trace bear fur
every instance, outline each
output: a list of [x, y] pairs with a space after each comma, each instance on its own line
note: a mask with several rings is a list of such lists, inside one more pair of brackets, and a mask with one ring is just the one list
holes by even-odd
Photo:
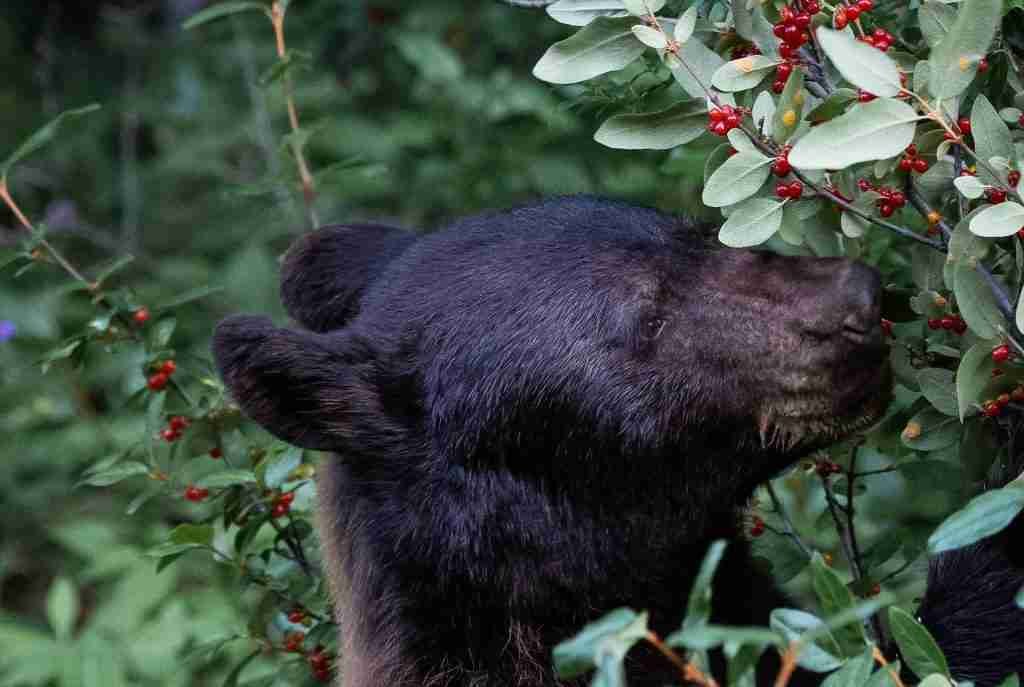
[[[716, 247], [703, 226], [646, 208], [588, 197], [570, 197], [464, 219], [423, 238], [393, 227], [362, 225], [323, 228], [299, 240], [283, 262], [282, 297], [288, 312], [305, 330], [275, 327], [266, 317], [234, 316], [218, 326], [213, 347], [218, 368], [242, 410], [285, 442], [333, 453], [319, 474], [319, 525], [340, 631], [340, 684], [345, 687], [466, 686], [548, 687], [588, 683], [556, 681], [550, 659], [553, 646], [616, 607], [650, 609], [652, 629], [665, 634], [678, 627], [696, 571], [711, 540], [731, 541], [715, 579], [714, 622], [742, 625], [762, 624], [785, 599], [753, 564], [737, 517], [757, 486], [810, 452], [872, 424], [888, 403], [890, 379], [880, 321], [878, 275], [862, 265], [841, 259], [798, 258]], [[663, 685], [676, 677], [664, 660], [640, 649], [628, 664], [630, 685]], [[770, 684], [778, 659], [768, 655], [759, 666], [759, 683]], [[1017, 645], [1022, 614], [1000, 606]], [[795, 682], [820, 682], [820, 677], [800, 673]], [[981, 684], [992, 684], [998, 670], [986, 670]], [[1024, 580], [1019, 570], [1004, 568], [1004, 577]]]

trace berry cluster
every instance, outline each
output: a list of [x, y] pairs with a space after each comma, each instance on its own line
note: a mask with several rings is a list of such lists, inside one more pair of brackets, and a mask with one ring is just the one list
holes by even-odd
[[156, 367], [156, 372], [147, 379], [147, 387], [152, 391], [158, 392], [165, 389], [170, 378], [177, 369], [175, 360], [167, 360]]
[[1012, 401], [1016, 403], [1020, 403], [1024, 402], [1024, 385], [1018, 385], [1009, 393], [1004, 393], [1000, 394], [995, 398], [982, 402], [982, 413], [988, 417], [997, 417], [1001, 414], [1003, 409]]
[[294, 632], [286, 635], [284, 639], [283, 646], [284, 650], [291, 653], [303, 653], [302, 645], [303, 645], [305, 635], [301, 632]]
[[912, 144], [906, 148], [904, 156], [899, 160], [899, 170], [906, 172], [915, 171], [919, 173], [923, 173], [927, 171], [929, 167], [928, 163], [924, 158], [919, 157], [916, 145]]
[[821, 10], [817, 0], [811, 0], [804, 3], [804, 11], [796, 11], [787, 4], [780, 9], [780, 21], [773, 26], [773, 34], [780, 39], [779, 54], [785, 61], [794, 57], [798, 49], [810, 40], [809, 30], [812, 16]]
[[184, 430], [189, 426], [190, 422], [185, 416], [171, 416], [168, 422], [168, 426], [160, 432], [161, 438], [166, 442], [171, 443], [181, 438]]
[[829, 460], [820, 460], [815, 462], [814, 467], [815, 472], [821, 477], [824, 478], [833, 474], [837, 474], [842, 472], [841, 466], [834, 462]]
[[314, 676], [319, 682], [326, 683], [331, 680], [330, 657], [324, 650], [323, 647], [318, 645], [307, 657], [311, 669]]
[[721, 105], [723, 106], [712, 108], [709, 112], [709, 117], [708, 130], [712, 133], [719, 136], [726, 136], [728, 132], [740, 126], [742, 117], [742, 110], [729, 105]]
[[776, 185], [775, 192], [776, 196], [783, 199], [789, 198], [790, 199], [797, 200], [801, 198], [803, 191], [803, 186], [801, 182], [797, 180], [795, 180], [787, 184], [785, 183], [780, 183]]
[[963, 335], [968, 329], [967, 324], [960, 315], [947, 315], [940, 318], [934, 318], [928, 319], [927, 323], [928, 329], [937, 330], [941, 329], [954, 332], [959, 335]]
[[866, 13], [873, 9], [874, 5], [872, 0], [860, 0], [857, 2], [852, 2], [848, 5], [840, 4], [835, 8], [833, 15], [833, 24], [835, 28], [841, 30], [845, 28], [849, 22], [858, 20], [862, 14]]
[[209, 490], [205, 488], [201, 488], [194, 485], [189, 485], [184, 492], [184, 496], [187, 500], [198, 503], [206, 499], [209, 495]]
[[777, 94], [781, 94], [785, 88], [787, 80], [791, 74], [795, 63], [789, 60], [778, 65], [776, 69], [775, 78], [771, 87], [772, 91]]
[[789, 174], [792, 168], [788, 160], [788, 155], [792, 147], [791, 145], [786, 145], [781, 150], [778, 156], [772, 166], [772, 172], [779, 177], [783, 177]]
[[766, 525], [763, 519], [758, 516], [754, 516], [749, 530], [749, 535], [754, 538], [762, 536], [766, 529]]
[[885, 218], [891, 217], [896, 209], [902, 208], [907, 202], [905, 194], [902, 192], [886, 186], [875, 187], [870, 181], [865, 178], [860, 178], [857, 183], [859, 189], [863, 192], [874, 190], [882, 196], [875, 201], [880, 215]]
[[[887, 52], [893, 44], [894, 38], [889, 32], [881, 28], [876, 28], [873, 33], [869, 34], [866, 33], [857, 39], [883, 52]], [[862, 0], [862, 2], [867, 1], [871, 0]]]
[[295, 497], [293, 492], [286, 492], [281, 494], [274, 500], [271, 512], [272, 518], [278, 518], [287, 514], [290, 510], [291, 505]]
[[989, 187], [985, 189], [986, 200], [993, 204], [1000, 204], [1007, 200], [1007, 191], [1004, 189], [996, 187]]

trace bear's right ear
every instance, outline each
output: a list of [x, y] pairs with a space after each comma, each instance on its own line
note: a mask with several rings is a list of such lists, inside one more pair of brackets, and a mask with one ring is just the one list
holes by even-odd
[[340, 328], [352, 320], [358, 312], [362, 296], [366, 289], [394, 259], [416, 240], [416, 234], [390, 226], [368, 225], [342, 225], [325, 227], [304, 235], [293, 243], [283, 260], [280, 291], [282, 301], [289, 315], [310, 331], [325, 332]]
[[340, 450], [351, 436], [356, 414], [370, 412], [379, 406], [379, 397], [364, 377], [371, 358], [369, 350], [344, 333], [318, 334], [274, 327], [269, 318], [237, 315], [227, 318], [217, 326], [214, 337], [213, 352], [217, 367], [232, 396], [247, 415], [280, 439], [301, 447], [320, 450]]

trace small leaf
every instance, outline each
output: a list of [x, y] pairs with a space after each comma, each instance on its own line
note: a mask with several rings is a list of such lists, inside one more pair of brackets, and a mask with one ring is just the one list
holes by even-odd
[[936, 410], [948, 416], [958, 416], [958, 407], [955, 392], [954, 375], [952, 371], [939, 368], [926, 368], [918, 372], [917, 379], [923, 394]]
[[802, 119], [803, 107], [806, 98], [803, 91], [804, 81], [804, 70], [794, 69], [788, 78], [775, 110], [772, 123], [772, 137], [778, 143], [785, 143], [798, 133]]
[[928, 541], [928, 550], [933, 555], [948, 550], [960, 548], [1002, 531], [1024, 508], [1024, 487], [1016, 484], [1012, 484], [1005, 487], [986, 492], [971, 500], [966, 506], [947, 518], [930, 537]]
[[953, 179], [953, 183], [956, 188], [965, 198], [972, 199], [980, 198], [985, 193], [985, 184], [981, 182], [978, 178], [972, 175], [962, 175]]
[[176, 527], [171, 533], [169, 537], [169, 542], [176, 544], [194, 544], [204, 546], [211, 546], [214, 535], [214, 529], [212, 525], [205, 525], [183, 524]]
[[[989, 160], [993, 157], [1012, 154], [1013, 148], [1013, 140], [1009, 129], [990, 102], [982, 93], [975, 99], [971, 112], [971, 135], [974, 141], [975, 152], [981, 160]], [[994, 178], [983, 166], [979, 166], [977, 171], [980, 178], [984, 181], [991, 184], [1000, 184], [1004, 180]]]
[[235, 469], [216, 472], [203, 477], [196, 482], [196, 486], [207, 488], [223, 488], [243, 484], [254, 483], [257, 481], [254, 473], [248, 470]]
[[978, 61], [985, 56], [994, 37], [1002, 15], [1002, 0], [971, 0], [960, 4], [956, 20], [946, 35], [933, 49], [928, 61], [930, 66], [929, 89], [936, 98], [945, 99], [957, 96], [966, 89], [976, 74]]
[[1007, 201], [995, 205], [991, 205], [983, 209], [971, 219], [969, 226], [971, 233], [981, 237], [996, 238], [1011, 236], [1024, 227], [1024, 206], [1012, 201]]
[[900, 72], [896, 62], [881, 51], [868, 44], [856, 40], [850, 31], [835, 31], [821, 26], [816, 32], [820, 45], [844, 78], [858, 88], [880, 97], [892, 97], [898, 95], [901, 90]]
[[192, 289], [159, 304], [153, 307], [154, 312], [179, 307], [186, 304], [200, 300], [209, 296], [223, 291], [225, 287], [208, 285]]
[[559, 84], [578, 83], [608, 72], [619, 70], [636, 60], [644, 52], [644, 46], [637, 41], [631, 29], [638, 22], [634, 17], [610, 18], [601, 16], [595, 19], [574, 35], [551, 46], [540, 59], [533, 69], [534, 76], [543, 81]]
[[131, 477], [149, 473], [149, 468], [145, 464], [136, 461], [132, 461], [118, 464], [99, 472], [88, 474], [77, 484], [101, 487], [109, 486], [120, 482]]
[[792, 165], [800, 169], [843, 169], [856, 163], [894, 157], [903, 151], [913, 140], [915, 124], [919, 117], [909, 105], [894, 99], [879, 98], [868, 103], [852, 107], [846, 114], [815, 127], [797, 141], [788, 158]]
[[739, 152], [726, 160], [709, 178], [702, 193], [702, 202], [709, 207], [723, 207], [737, 203], [755, 194], [760, 188], [770, 173], [769, 166], [773, 160], [759, 153]]
[[975, 404], [980, 403], [982, 393], [991, 379], [991, 374], [995, 366], [992, 360], [991, 352], [995, 344], [991, 341], [983, 340], [975, 343], [963, 356], [958, 367], [956, 375], [956, 390], [958, 402], [959, 419], [963, 422]]
[[627, 608], [619, 608], [607, 614], [600, 619], [585, 626], [576, 636], [557, 645], [552, 652], [557, 673], [560, 678], [569, 679], [583, 674], [596, 667], [599, 659], [611, 646], [626, 650], [647, 635], [647, 613], [639, 613]]
[[668, 44], [668, 40], [664, 33], [653, 27], [642, 25], [636, 25], [632, 27], [632, 31], [636, 38], [649, 47], [661, 50], [666, 48]]
[[211, 6], [197, 13], [188, 19], [183, 25], [184, 30], [189, 30], [199, 26], [230, 15], [251, 11], [261, 11], [270, 18], [270, 14], [266, 5], [260, 2], [244, 1], [230, 1]]
[[972, 332], [981, 338], [992, 339], [1000, 337], [1005, 329], [1006, 322], [988, 283], [971, 264], [972, 258], [955, 264], [953, 274], [953, 290], [963, 318]]
[[803, 640], [805, 635], [811, 635], [811, 641], [801, 642], [802, 646], [797, 661], [798, 665], [808, 670], [821, 673], [831, 671], [842, 665], [841, 650], [824, 622], [812, 614], [793, 609], [774, 609], [770, 616], [770, 627], [787, 639], [790, 643]]
[[723, 64], [713, 75], [711, 82], [714, 87], [721, 91], [730, 92], [745, 90], [752, 88], [762, 81], [766, 75], [781, 62], [777, 59], [770, 58], [762, 55], [749, 55]]
[[59, 577], [51, 586], [47, 594], [46, 605], [47, 617], [57, 639], [61, 641], [67, 640], [71, 636], [79, 611], [79, 601], [77, 591], [71, 581], [63, 577]]
[[900, 648], [903, 660], [918, 675], [929, 675], [933, 673], [949, 674], [948, 664], [941, 650], [927, 629], [903, 609], [894, 606], [889, 609], [889, 619], [893, 637]]
[[628, 11], [633, 14], [639, 16], [647, 16], [655, 14], [664, 7], [666, 0], [622, 0], [623, 4]]
[[699, 5], [695, 3], [688, 8], [679, 18], [674, 29], [674, 40], [681, 44], [690, 39], [695, 29]]
[[560, 0], [546, 7], [546, 11], [552, 18], [561, 23], [573, 26], [585, 26], [599, 16], [621, 17], [627, 14], [621, 0]]
[[919, 9], [918, 16], [921, 30], [929, 47], [933, 48], [943, 40], [956, 20], [956, 10], [951, 6], [938, 0], [926, 0]]
[[594, 136], [595, 141], [611, 148], [632, 150], [637, 149], [666, 150], [690, 142], [702, 134], [706, 129], [707, 110], [703, 100], [690, 99], [659, 112], [636, 114], [622, 114], [611, 117], [603, 123]]
[[741, 205], [732, 212], [719, 231], [719, 239], [724, 245], [736, 248], [755, 246], [765, 242], [778, 230], [781, 225], [785, 203], [764, 198], [755, 198]]
[[766, 91], [762, 91], [755, 100], [751, 116], [758, 130], [763, 134], [769, 134], [770, 124], [773, 120], [776, 110], [776, 105], [770, 94]]
[[687, 610], [683, 625], [684, 629], [706, 624], [711, 617], [712, 587], [712, 582], [715, 572], [723, 557], [727, 544], [725, 540], [716, 540], [709, 547], [703, 559], [697, 575], [693, 583], [688, 601]]
[[[825, 564], [821, 554], [815, 553], [811, 566], [811, 577], [812, 587], [826, 617], [834, 616], [855, 606], [855, 600], [849, 589], [839, 578], [837, 573]], [[833, 634], [846, 655], [851, 655], [863, 649], [865, 641], [862, 624], [852, 623], [836, 630]]]
[[63, 112], [35, 132], [10, 155], [0, 166], [0, 181], [5, 183], [10, 170], [15, 164], [50, 143], [56, 136], [62, 126], [68, 121], [96, 111], [100, 109], [100, 104], [91, 104], [84, 107]]

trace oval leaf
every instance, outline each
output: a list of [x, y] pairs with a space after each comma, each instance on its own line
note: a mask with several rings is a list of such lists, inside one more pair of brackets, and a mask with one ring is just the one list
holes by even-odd
[[962, 175], [953, 179], [953, 183], [956, 188], [965, 198], [972, 199], [980, 198], [985, 193], [985, 185], [977, 177], [970, 175]]
[[631, 29], [638, 21], [633, 17], [612, 18], [598, 17], [574, 35], [551, 46], [534, 67], [533, 74], [541, 80], [558, 84], [578, 83], [608, 72], [619, 70], [636, 60], [644, 52], [645, 46], [637, 41]]
[[[971, 135], [974, 140], [975, 152], [980, 160], [989, 160], [994, 157], [1012, 155], [1013, 147], [1013, 140], [1009, 129], [1003, 119], [984, 95], [979, 94], [972, 107], [970, 120], [971, 124]], [[978, 166], [978, 175], [984, 181], [991, 184], [1002, 183], [1004, 179], [995, 179], [983, 166]]]
[[948, 370], [937, 368], [926, 368], [918, 372], [917, 379], [923, 394], [936, 410], [948, 416], [958, 416], [958, 410], [955, 392], [954, 373]]
[[756, 193], [769, 175], [772, 159], [758, 153], [743, 151], [729, 157], [709, 178], [702, 193], [702, 200], [708, 207], [723, 207], [740, 202]]
[[767, 241], [778, 230], [781, 225], [785, 203], [764, 198], [757, 198], [743, 204], [733, 212], [719, 231], [719, 239], [724, 245], [736, 248], [755, 246]]
[[261, 11], [269, 16], [268, 8], [264, 3], [249, 1], [234, 1], [230, 2], [224, 2], [207, 8], [194, 15], [183, 24], [183, 28], [188, 30], [226, 16], [249, 11]]
[[596, 18], [601, 16], [618, 17], [627, 15], [622, 0], [560, 0], [546, 7], [546, 12], [554, 19], [563, 24], [582, 27], [588, 24]]
[[705, 130], [707, 117], [705, 103], [700, 100], [693, 99], [659, 112], [649, 113], [616, 115], [605, 121], [594, 135], [594, 140], [610, 148], [631, 150], [638, 149], [665, 150], [690, 142], [702, 134]]
[[60, 577], [51, 586], [47, 595], [46, 604], [47, 617], [57, 639], [63, 641], [70, 637], [79, 612], [79, 603], [77, 591], [72, 583], [66, 578]]
[[699, 4], [694, 3], [679, 17], [674, 30], [674, 40], [680, 43], [685, 43], [692, 35], [695, 29]]
[[892, 97], [898, 95], [901, 90], [900, 72], [896, 63], [884, 53], [870, 45], [856, 40], [850, 31], [836, 31], [823, 27], [816, 31], [821, 47], [845, 79], [859, 88], [880, 97]]
[[632, 31], [636, 38], [649, 47], [661, 50], [668, 46], [667, 37], [660, 31], [655, 28], [644, 25], [636, 25], [632, 27]]
[[772, 70], [779, 64], [779, 60], [759, 55], [750, 55], [726, 63], [716, 70], [711, 79], [712, 85], [719, 90], [727, 92], [746, 90], [755, 86]]
[[0, 166], [0, 179], [6, 180], [11, 167], [21, 160], [35, 152], [51, 142], [56, 136], [62, 126], [68, 121], [93, 112], [101, 108], [99, 104], [91, 104], [84, 107], [63, 112], [35, 132], [10, 155]]
[[996, 238], [1011, 236], [1024, 227], [1024, 206], [1015, 202], [1008, 201], [990, 206], [982, 210], [971, 219], [969, 226], [970, 231], [977, 236]]
[[1014, 484], [984, 493], [970, 501], [966, 506], [947, 518], [930, 537], [928, 541], [929, 552], [933, 554], [970, 545], [983, 538], [994, 535], [1004, 529], [1024, 508], [1024, 487]]
[[983, 340], [974, 344], [962, 357], [956, 375], [956, 388], [958, 404], [959, 418], [963, 421], [975, 405], [981, 402], [981, 395], [991, 379], [992, 372], [995, 366], [992, 360], [991, 352], [995, 344], [991, 341]]
[[960, 4], [956, 20], [945, 36], [933, 50], [929, 58], [930, 71], [929, 89], [936, 98], [944, 99], [956, 96], [966, 89], [976, 74], [978, 60], [984, 57], [993, 39], [1002, 15], [1002, 0], [971, 0]]
[[912, 141], [918, 116], [912, 107], [897, 100], [886, 98], [879, 98], [868, 103], [852, 107], [846, 114], [813, 128], [797, 141], [788, 158], [792, 165], [801, 169], [843, 169], [856, 163], [893, 157], [903, 151]]
[[889, 609], [889, 619], [893, 637], [900, 648], [903, 660], [918, 675], [929, 675], [935, 673], [948, 675], [949, 669], [944, 655], [927, 629], [904, 610], [894, 606]]

